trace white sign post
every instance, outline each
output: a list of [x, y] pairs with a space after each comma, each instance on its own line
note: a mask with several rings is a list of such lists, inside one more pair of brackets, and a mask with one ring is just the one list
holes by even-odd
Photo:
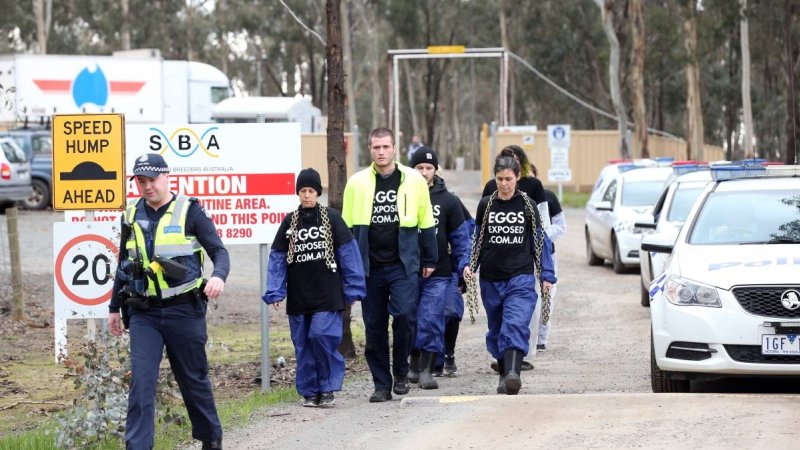
[[[131, 177], [136, 158], [146, 153], [160, 153], [170, 167], [170, 191], [197, 198], [212, 218], [225, 245], [271, 243], [284, 216], [296, 208], [298, 203], [294, 188], [295, 178], [300, 169], [300, 125], [296, 123], [255, 124], [130, 125], [126, 126], [126, 172], [127, 200], [137, 200], [140, 196], [137, 184]], [[117, 211], [97, 211], [94, 221], [119, 223], [121, 213]], [[85, 220], [83, 212], [67, 212], [64, 219], [68, 222], [79, 222]]]
[[566, 123], [561, 125], [548, 125], [548, 146], [551, 157], [550, 169], [548, 171], [548, 182], [558, 182], [558, 190], [559, 200], [563, 200], [563, 182], [569, 182], [573, 179], [569, 162], [569, 151], [571, 140], [571, 126]]
[[55, 324], [55, 355], [57, 363], [67, 355], [67, 319], [105, 319], [108, 315], [108, 303], [111, 297], [117, 263], [119, 230], [115, 232], [113, 224], [107, 223], [87, 222], [81, 223], [54, 223], [53, 235], [54, 251], [54, 302]]

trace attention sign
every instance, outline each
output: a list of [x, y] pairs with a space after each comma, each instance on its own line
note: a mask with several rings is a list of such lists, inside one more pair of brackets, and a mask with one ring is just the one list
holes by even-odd
[[53, 197], [52, 201], [54, 210], [93, 210], [124, 209], [126, 203], [125, 188], [124, 116], [120, 114], [83, 114], [79, 115], [53, 115]]

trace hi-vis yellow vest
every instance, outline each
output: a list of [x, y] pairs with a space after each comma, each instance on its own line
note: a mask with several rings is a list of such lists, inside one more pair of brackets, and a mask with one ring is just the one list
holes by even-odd
[[[187, 272], [183, 280], [178, 280], [176, 285], [170, 285], [165, 278], [162, 270], [155, 271], [157, 284], [161, 292], [160, 299], [167, 299], [199, 287], [202, 283], [203, 250], [195, 236], [186, 236], [186, 220], [189, 207], [194, 200], [182, 194], [178, 194], [158, 223], [155, 229], [153, 255], [168, 259], [173, 259], [187, 266]], [[144, 199], [130, 203], [126, 210], [125, 219], [131, 227], [132, 232], [125, 244], [129, 259], [133, 261], [141, 254], [145, 270], [151, 263], [146, 250], [146, 233], [135, 219], [140, 204], [144, 215]], [[151, 277], [148, 281], [147, 295], [151, 297], [159, 297], [156, 287]]]

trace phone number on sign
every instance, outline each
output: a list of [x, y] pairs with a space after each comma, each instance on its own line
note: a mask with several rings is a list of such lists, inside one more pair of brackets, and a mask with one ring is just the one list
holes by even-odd
[[223, 229], [221, 228], [217, 228], [217, 232], [220, 238], [229, 238], [227, 239], [236, 238], [251, 238], [253, 235], [253, 230], [250, 228], [227, 228]]

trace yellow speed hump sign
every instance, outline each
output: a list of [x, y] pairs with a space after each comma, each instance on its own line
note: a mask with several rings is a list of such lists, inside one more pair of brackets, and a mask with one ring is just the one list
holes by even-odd
[[58, 211], [71, 210], [122, 210], [125, 206], [125, 123], [123, 114], [77, 114], [75, 115], [54, 115], [52, 120], [53, 162], [53, 209]]

